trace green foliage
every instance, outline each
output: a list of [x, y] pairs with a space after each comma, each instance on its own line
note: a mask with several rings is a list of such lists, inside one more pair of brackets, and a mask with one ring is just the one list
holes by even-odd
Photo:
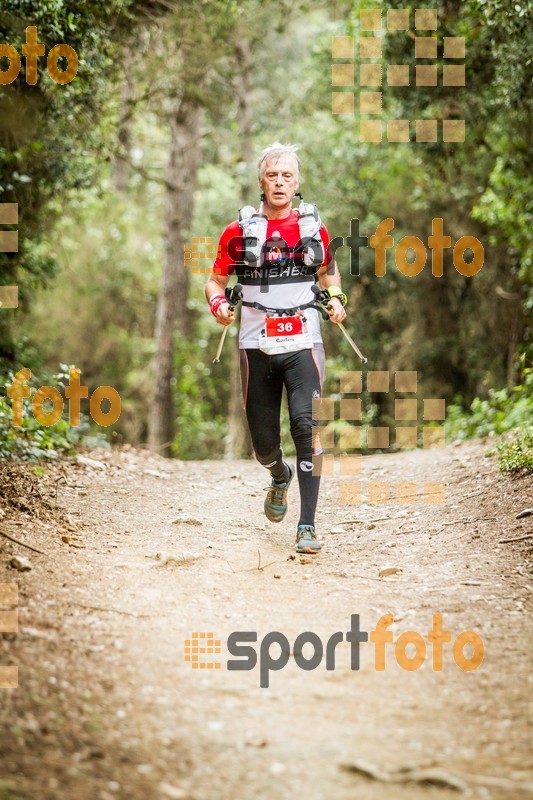
[[[99, 385], [111, 385], [122, 397], [122, 413], [113, 430], [129, 441], [141, 441], [145, 436], [148, 406], [151, 389], [149, 365], [152, 354], [153, 321], [161, 252], [160, 207], [154, 193], [147, 189], [141, 200], [127, 204], [120, 200], [108, 181], [102, 179], [99, 186], [79, 193], [71, 203], [54, 238], [53, 255], [61, 265], [61, 280], [36, 293], [31, 314], [24, 319], [23, 329], [45, 365], [53, 365], [59, 359], [76, 363], [81, 370], [82, 380], [92, 393]], [[68, 319], [68, 336], [65, 336], [65, 314]]]
[[[511, 276], [515, 273], [522, 283], [525, 305], [528, 311], [533, 310], [533, 245], [531, 239], [531, 230], [533, 223], [533, 183], [528, 166], [528, 154], [522, 153], [511, 162], [508, 157], [501, 156], [497, 158], [489, 179], [489, 185], [473, 211], [473, 216], [486, 224], [491, 232], [491, 237], [494, 244], [507, 245], [511, 263]], [[514, 277], [513, 284], [520, 289], [520, 284]]]
[[[359, 218], [361, 235], [371, 236], [381, 218], [393, 217], [395, 242], [409, 233], [427, 241], [433, 217], [443, 217], [446, 235], [475, 235], [485, 246], [485, 266], [474, 279], [463, 278], [454, 269], [450, 250], [445, 251], [444, 278], [431, 276], [429, 255], [425, 271], [415, 279], [400, 275], [389, 250], [385, 278], [374, 276], [374, 252], [361, 248], [361, 275], [350, 275], [347, 247], [337, 251], [344, 287], [349, 296], [347, 327], [375, 370], [418, 369], [422, 396], [458, 398], [448, 409], [448, 435], [457, 438], [497, 434], [521, 424], [532, 412], [531, 362], [524, 361], [523, 384], [510, 392], [492, 388], [519, 381], [508, 367], [514, 353], [525, 353], [532, 336], [533, 275], [531, 183], [527, 158], [532, 149], [528, 50], [533, 30], [525, 1], [473, 0], [439, 2], [439, 36], [466, 36], [466, 87], [383, 88], [384, 118], [415, 119], [418, 115], [466, 119], [467, 135], [465, 143], [366, 144], [359, 141], [358, 118], [331, 115], [331, 36], [358, 35], [359, 9], [376, 3], [282, 3], [266, 8], [259, 1], [184, 3], [153, 28], [149, 20], [169, 3], [124, 1], [4, 0], [0, 14], [0, 38], [21, 47], [25, 24], [35, 23], [47, 49], [61, 40], [74, 46], [80, 57], [80, 73], [68, 87], [53, 86], [41, 58], [39, 84], [28, 88], [22, 75], [12, 87], [2, 87], [0, 115], [0, 202], [18, 201], [21, 209], [19, 254], [0, 254], [0, 282], [21, 284], [21, 309], [0, 314], [0, 362], [31, 367], [76, 361], [90, 390], [101, 384], [112, 384], [123, 398], [123, 414], [115, 429], [132, 443], [146, 440], [156, 297], [161, 276], [163, 223], [168, 155], [168, 120], [177, 109], [185, 82], [206, 111], [202, 129], [202, 156], [192, 229], [186, 235], [217, 237], [243, 204], [257, 202], [258, 194], [238, 119], [236, 43], [245, 36], [253, 56], [249, 72], [253, 154], [275, 139], [301, 143], [302, 190], [306, 200], [316, 202], [332, 236], [348, 236], [350, 219]], [[192, 276], [188, 304], [192, 329], [176, 344], [174, 390], [177, 432], [172, 451], [182, 459], [222, 456], [229, 399], [229, 349], [226, 345], [218, 371], [210, 366], [220, 333], [202, 297], [205, 276]], [[111, 178], [124, 81], [131, 83], [131, 141], [123, 152], [130, 162], [127, 196], [116, 193]], [[328, 324], [323, 326], [328, 358], [326, 393], [337, 393], [339, 372], [360, 368], [338, 330]], [[382, 65], [400, 63], [415, 64], [412, 38], [400, 32], [386, 36]], [[377, 396], [364, 398], [370, 424], [394, 424], [391, 406]], [[412, 24], [415, 9], [436, 3], [393, 0], [382, 7], [410, 7]], [[288, 454], [292, 446], [285, 412], [281, 421]], [[60, 433], [61, 425], [42, 433], [41, 439]], [[1, 435], [14, 435], [5, 424]]]
[[203, 334], [187, 342], [177, 341], [175, 357], [175, 376], [172, 380], [176, 407], [176, 433], [172, 448], [174, 455], [184, 459], [198, 459], [222, 457], [224, 453], [224, 438], [227, 432], [227, 409], [229, 401], [229, 383], [227, 374], [229, 349], [235, 345], [230, 332], [225, 346], [227, 350], [217, 368], [212, 365], [212, 355], [216, 350], [220, 329], [213, 320], [211, 325], [202, 321]]
[[[88, 187], [94, 182], [99, 157], [106, 157], [110, 132], [109, 117], [106, 111], [106, 96], [113, 88], [116, 55], [129, 30], [131, 15], [140, 4], [128, 0], [110, 0], [104, 3], [92, 0], [81, 3], [70, 0], [3, 0], [0, 12], [0, 40], [11, 44], [20, 53], [26, 38], [25, 29], [29, 24], [37, 27], [38, 41], [44, 44], [47, 52], [58, 43], [67, 43], [76, 50], [79, 62], [78, 73], [72, 82], [63, 86], [55, 84], [48, 75], [44, 58], [39, 59], [37, 85], [28, 85], [25, 80], [26, 61], [22, 57], [20, 74], [12, 84], [0, 87], [0, 202], [16, 202], [19, 206], [19, 248], [16, 254], [0, 253], [0, 283], [17, 283], [21, 285], [21, 307], [28, 307], [34, 289], [49, 282], [60, 270], [59, 262], [49, 253], [43, 253], [47, 237], [54, 222], [60, 218], [66, 193]], [[13, 314], [1, 314], [0, 319], [0, 366], [5, 369], [15, 366], [18, 353], [18, 339], [15, 334]]]
[[510, 430], [533, 419], [533, 369], [525, 367], [522, 385], [515, 386], [511, 392], [504, 389], [498, 390], [490, 389], [486, 399], [475, 398], [467, 411], [459, 405], [450, 405], [447, 410], [446, 429], [448, 438], [459, 439], [464, 439], [472, 437], [493, 436]]
[[[6, 397], [0, 396], [0, 458], [19, 458], [32, 461], [57, 458], [61, 454], [74, 455], [77, 442], [91, 446], [106, 446], [105, 438], [100, 435], [92, 433], [89, 419], [86, 415], [80, 414], [80, 426], [71, 427], [68, 418], [68, 412], [64, 412], [62, 418], [54, 425], [46, 426], [39, 423], [32, 414], [31, 397], [22, 401], [23, 413], [22, 426], [13, 427], [11, 401]], [[42, 385], [50, 385], [60, 389], [68, 385], [69, 375], [69, 366], [61, 363], [59, 372], [51, 375], [43, 371], [38, 375], [32, 374], [30, 385], [33, 389], [32, 393]], [[10, 373], [3, 382], [5, 386], [13, 383], [14, 374]]]
[[502, 472], [518, 473], [520, 472], [533, 473], [533, 428], [528, 428], [522, 435], [518, 434], [518, 438], [510, 442], [500, 443], [498, 446], [498, 466]]

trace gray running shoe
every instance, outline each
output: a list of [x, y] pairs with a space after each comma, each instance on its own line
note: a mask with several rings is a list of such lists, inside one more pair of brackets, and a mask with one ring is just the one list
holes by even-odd
[[322, 544], [317, 538], [314, 526], [308, 525], [299, 525], [297, 530], [296, 541], [296, 549], [298, 553], [312, 554], [316, 554], [322, 549]]
[[281, 483], [276, 483], [273, 477], [270, 487], [267, 488], [268, 493], [264, 503], [264, 510], [265, 514], [270, 521], [276, 523], [282, 521], [287, 511], [287, 492], [296, 470], [291, 465], [287, 464], [290, 475], [288, 481]]

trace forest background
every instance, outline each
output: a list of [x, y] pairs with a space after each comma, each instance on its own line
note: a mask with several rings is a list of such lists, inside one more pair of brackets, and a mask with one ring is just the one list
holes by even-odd
[[[60, 41], [73, 46], [79, 57], [78, 75], [65, 87], [50, 81], [42, 58], [36, 86], [26, 84], [24, 59], [18, 79], [0, 89], [0, 202], [19, 204], [19, 253], [0, 253], [0, 285], [19, 285], [19, 308], [0, 310], [0, 386], [4, 387], [22, 366], [32, 369], [31, 387], [65, 384], [71, 364], [79, 368], [90, 392], [100, 385], [112, 385], [122, 397], [122, 416], [110, 430], [91, 425], [87, 411], [80, 428], [70, 428], [67, 416], [52, 428], [37, 423], [27, 405], [23, 428], [12, 427], [10, 401], [0, 395], [0, 457], [52, 458], [81, 440], [90, 445], [128, 442], [185, 459], [248, 455], [251, 451], [243, 422], [236, 356], [236, 326], [232, 326], [220, 366], [211, 364], [221, 334], [206, 305], [203, 288], [212, 260], [202, 259], [198, 273], [185, 264], [184, 249], [196, 236], [214, 241], [243, 205], [259, 203], [255, 168], [260, 149], [275, 140], [299, 143], [303, 169], [301, 189], [306, 200], [317, 204], [332, 236], [348, 236], [352, 217], [359, 219], [361, 234], [371, 236], [380, 220], [393, 217], [395, 242], [408, 233], [427, 241], [433, 218], [441, 217], [452, 242], [467, 234], [478, 238], [485, 247], [485, 266], [472, 279], [458, 274], [448, 249], [442, 278], [432, 276], [429, 262], [418, 278], [401, 275], [389, 250], [387, 276], [375, 277], [373, 250], [361, 250], [361, 276], [350, 275], [348, 248], [339, 249], [337, 258], [349, 304], [347, 326], [375, 370], [418, 370], [420, 397], [446, 397], [448, 439], [513, 432], [502, 465], [533, 467], [531, 420], [533, 416], [533, 308], [531, 63], [533, 31], [531, 3], [494, 0], [427, 2], [302, 2], [131, 0], [64, 2], [60, 0], [3, 0], [0, 15], [0, 41], [21, 50], [27, 25], [35, 25], [47, 51]], [[382, 87], [385, 119], [466, 119], [465, 142], [360, 143], [358, 115], [332, 115], [332, 38], [359, 35], [360, 9], [410, 8], [410, 29], [385, 36], [382, 64], [409, 64], [414, 77], [414, 13], [416, 8], [439, 8], [439, 36], [464, 36], [466, 41], [466, 86], [428, 87]], [[361, 368], [336, 326], [323, 326], [328, 358], [325, 394], [338, 394], [340, 372]], [[394, 413], [391, 397], [364, 393], [364, 423], [392, 424]]]

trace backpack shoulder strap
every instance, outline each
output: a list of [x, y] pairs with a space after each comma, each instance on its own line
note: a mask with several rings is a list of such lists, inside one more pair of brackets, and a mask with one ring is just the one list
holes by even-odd
[[319, 213], [316, 205], [311, 203], [307, 203], [302, 200], [298, 209], [299, 218], [304, 217], [311, 216], [316, 221], [321, 223]]
[[257, 214], [256, 210], [252, 205], [248, 205], [239, 209], [238, 216], [238, 220], [239, 224], [242, 228], [244, 224], [247, 224], [252, 217]]
[[249, 205], [239, 209], [238, 222], [241, 229], [244, 241], [244, 247], [243, 260], [250, 265], [256, 266], [261, 263], [261, 253], [266, 240], [268, 221], [266, 215], [259, 213], [253, 206]]
[[324, 262], [325, 256], [325, 252], [320, 231], [323, 226], [316, 204], [306, 203], [302, 200], [298, 210], [298, 220], [300, 236], [300, 247], [304, 252], [304, 264], [309, 265], [319, 266]]

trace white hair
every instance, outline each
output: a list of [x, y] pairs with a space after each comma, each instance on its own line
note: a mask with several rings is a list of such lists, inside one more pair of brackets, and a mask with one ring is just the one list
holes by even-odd
[[278, 142], [275, 142], [262, 150], [258, 165], [259, 180], [261, 180], [266, 169], [267, 161], [273, 158], [277, 160], [285, 156], [290, 156], [295, 160], [297, 167], [297, 177], [299, 178], [301, 163], [296, 153], [297, 150], [299, 149], [297, 145], [289, 144], [282, 144]]

